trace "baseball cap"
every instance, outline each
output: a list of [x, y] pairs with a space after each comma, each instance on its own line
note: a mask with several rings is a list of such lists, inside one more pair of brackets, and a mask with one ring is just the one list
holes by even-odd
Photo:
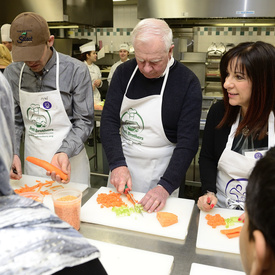
[[126, 44], [121, 44], [119, 48], [119, 50], [125, 50], [129, 52], [129, 46]]
[[50, 33], [47, 22], [44, 18], [37, 14], [32, 12], [23, 12], [16, 17], [13, 21], [11, 25], [10, 36], [12, 40], [12, 46], [13, 44], [12, 53], [13, 61], [35, 61], [40, 60], [44, 52], [46, 43], [50, 37]]

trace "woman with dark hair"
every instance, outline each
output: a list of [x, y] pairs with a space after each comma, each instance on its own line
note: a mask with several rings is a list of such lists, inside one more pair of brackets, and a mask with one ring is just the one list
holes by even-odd
[[197, 204], [199, 208], [205, 211], [209, 211], [216, 205], [219, 207], [243, 210], [245, 201], [247, 180], [258, 159], [262, 157], [268, 149], [275, 145], [274, 126], [275, 78], [275, 47], [270, 44], [259, 41], [241, 43], [224, 54], [221, 60], [220, 67], [221, 79], [223, 91], [223, 100], [218, 102], [212, 106], [208, 113], [199, 160], [201, 181], [202, 185], [202, 195], [199, 199]]

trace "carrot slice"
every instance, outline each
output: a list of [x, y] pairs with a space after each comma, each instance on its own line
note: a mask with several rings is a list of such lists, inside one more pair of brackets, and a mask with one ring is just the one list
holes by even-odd
[[68, 180], [68, 175], [63, 172], [58, 168], [48, 162], [44, 160], [43, 160], [33, 157], [28, 156], [26, 159], [28, 161], [34, 164], [43, 168], [48, 171], [52, 172], [55, 171], [57, 175], [59, 175], [61, 178], [62, 179], [66, 181]]
[[227, 234], [240, 233], [242, 228], [242, 226], [240, 226], [235, 228], [229, 229], [220, 230], [221, 233], [227, 235]]
[[166, 227], [174, 224], [178, 222], [178, 216], [172, 213], [166, 212], [157, 212], [157, 218], [160, 223], [162, 227]]
[[229, 239], [233, 238], [238, 237], [240, 236], [240, 232], [238, 232], [234, 233], [226, 234], [226, 235]]
[[226, 235], [229, 239], [237, 237], [241, 236], [240, 235], [240, 231], [241, 233], [242, 226], [240, 226], [235, 228], [229, 229], [220, 230], [221, 233]]

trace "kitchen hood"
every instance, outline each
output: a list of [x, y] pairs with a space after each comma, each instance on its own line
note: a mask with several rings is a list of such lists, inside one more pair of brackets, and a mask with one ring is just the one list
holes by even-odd
[[263, 23], [268, 22], [275, 22], [275, 0], [194, 0], [138, 0], [138, 18], [140, 19], [152, 17], [155, 18], [161, 18], [172, 23], [179, 24], [186, 24], [190, 23], [195, 24], [205, 24], [205, 22], [210, 22], [214, 23], [221, 22], [239, 22], [243, 23], [250, 22], [254, 23], [261, 22]]
[[42, 0], [44, 1], [36, 0], [9, 0], [7, 1], [1, 1], [1, 11], [0, 25], [7, 23], [11, 23], [16, 16], [22, 12], [34, 12], [39, 14], [45, 18], [49, 25], [67, 25], [71, 24], [84, 25], [95, 27], [113, 27], [113, 0]]

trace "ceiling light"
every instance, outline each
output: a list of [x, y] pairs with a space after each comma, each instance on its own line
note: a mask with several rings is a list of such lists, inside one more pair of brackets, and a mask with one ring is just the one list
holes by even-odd
[[77, 29], [80, 27], [77, 25], [62, 25], [58, 26], [49, 26], [49, 29]]

